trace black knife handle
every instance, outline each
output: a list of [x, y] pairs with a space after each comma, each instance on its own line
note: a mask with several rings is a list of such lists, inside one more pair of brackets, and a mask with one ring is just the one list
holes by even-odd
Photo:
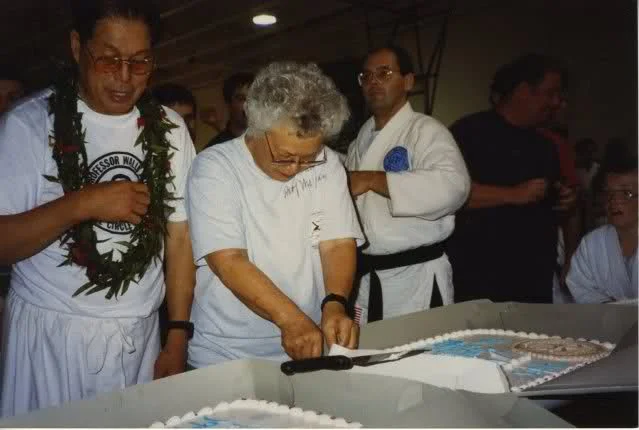
[[345, 370], [353, 368], [353, 361], [348, 357], [341, 355], [336, 355], [334, 356], [327, 356], [309, 359], [295, 360], [288, 361], [281, 364], [281, 371], [287, 375], [292, 375], [296, 373], [300, 373], [321, 370]]

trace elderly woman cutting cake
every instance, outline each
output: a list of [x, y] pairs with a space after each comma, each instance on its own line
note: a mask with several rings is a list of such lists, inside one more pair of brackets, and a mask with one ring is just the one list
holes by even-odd
[[273, 63], [262, 70], [250, 87], [245, 107], [248, 119], [247, 133], [224, 144], [207, 149], [196, 157], [189, 177], [186, 199], [195, 259], [198, 269], [191, 316], [195, 331], [189, 343], [189, 365], [195, 368], [239, 358], [303, 359], [321, 355], [323, 342], [355, 348], [358, 338], [358, 328], [346, 314], [346, 299], [351, 291], [356, 261], [356, 241], [363, 242], [363, 237], [347, 187], [346, 173], [336, 153], [324, 145], [326, 141], [336, 136], [349, 115], [346, 100], [317, 66], [292, 63]]

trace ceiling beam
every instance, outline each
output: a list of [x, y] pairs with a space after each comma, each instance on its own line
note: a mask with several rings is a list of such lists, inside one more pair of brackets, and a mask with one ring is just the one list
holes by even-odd
[[226, 52], [231, 54], [240, 46], [256, 42], [262, 42], [270, 39], [279, 34], [287, 33], [300, 27], [317, 24], [326, 20], [334, 18], [348, 11], [352, 10], [352, 6], [346, 6], [330, 12], [313, 17], [301, 23], [292, 24], [282, 29], [275, 27], [271, 30], [266, 30], [265, 34], [254, 34], [247, 37], [235, 39], [235, 43], [227, 44], [225, 48], [214, 47], [198, 51], [193, 54], [180, 57], [159, 65], [160, 68], [166, 69], [175, 65], [188, 62], [195, 57]]
[[208, 1], [209, 0], [191, 0], [177, 7], [164, 11], [160, 13], [160, 18], [163, 19], [170, 17], [181, 12], [198, 4]]
[[394, 15], [398, 13], [397, 9], [387, 7], [376, 2], [368, 0], [344, 0], [341, 2], [349, 4], [356, 7], [362, 8], [366, 10], [376, 10], [392, 14]]
[[[195, 37], [204, 32], [212, 29], [224, 23], [238, 19], [247, 15], [246, 10], [226, 17], [223, 19], [214, 20], [209, 24], [198, 27], [190, 31], [160, 42], [153, 47], [155, 48], [160, 48]], [[264, 7], [267, 8], [272, 7], [281, 3], [279, 0], [274, 0], [261, 3], [260, 7]]]
[[[209, 55], [214, 54], [221, 58], [232, 58], [235, 64], [243, 58], [249, 58], [255, 55], [253, 51], [258, 50], [261, 52], [265, 51], [263, 44], [271, 40], [284, 35], [300, 28], [306, 28], [323, 23], [328, 20], [335, 18], [353, 10], [353, 7], [348, 6], [332, 12], [311, 18], [303, 22], [291, 25], [283, 29], [269, 34], [256, 37], [246, 38], [222, 49], [213, 49], [200, 52], [195, 55], [200, 56], [204, 54]], [[203, 71], [219, 68], [220, 64], [216, 64], [197, 67], [193, 72], [189, 72], [178, 75], [172, 75], [170, 79], [164, 79], [158, 82], [166, 82], [170, 80], [180, 80], [200, 73]], [[237, 56], [237, 52], [243, 52], [244, 55]], [[244, 48], [254, 46], [253, 50]]]

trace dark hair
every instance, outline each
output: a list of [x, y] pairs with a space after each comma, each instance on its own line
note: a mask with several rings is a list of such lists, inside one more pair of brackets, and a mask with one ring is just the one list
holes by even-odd
[[161, 104], [170, 107], [176, 104], [187, 104], [192, 105], [195, 111], [197, 106], [195, 98], [189, 89], [181, 85], [173, 83], [167, 83], [161, 85], [155, 86], [151, 91], [154, 98]]
[[392, 52], [395, 56], [397, 60], [399, 66], [400, 72], [403, 75], [414, 73], [414, 68], [412, 59], [409, 53], [403, 48], [399, 46], [390, 44], [370, 51], [365, 59], [378, 52], [386, 50]]
[[160, 18], [151, 0], [71, 0], [72, 21], [73, 29], [79, 33], [81, 42], [84, 43], [93, 37], [97, 23], [101, 20], [107, 18], [122, 18], [140, 20], [144, 22], [149, 28], [152, 44], [156, 43], [158, 38]]
[[245, 73], [237, 73], [230, 76], [224, 81], [223, 88], [223, 96], [226, 103], [229, 104], [231, 103], [233, 96], [238, 89], [244, 86], [250, 86], [253, 81], [255, 77], [252, 73]]
[[627, 174], [636, 172], [638, 169], [638, 161], [637, 156], [629, 155], [624, 157], [611, 159], [604, 167], [606, 174]]
[[490, 88], [490, 101], [494, 105], [499, 101], [508, 97], [520, 83], [527, 83], [532, 86], [537, 86], [542, 82], [546, 74], [550, 72], [556, 72], [560, 74], [562, 78], [562, 84], [565, 84], [566, 78], [566, 73], [557, 60], [549, 56], [537, 54], [526, 54], [503, 66], [498, 69], [493, 78]]
[[0, 64], [0, 80], [13, 81], [17, 81], [24, 85], [23, 77], [16, 69], [16, 68], [10, 65]]
[[623, 139], [618, 138], [614, 138], [609, 140], [608, 144], [605, 145], [603, 157], [602, 164], [607, 165], [615, 165], [622, 162], [630, 157], [631, 157], [630, 148]]
[[579, 153], [586, 151], [590, 146], [596, 146], [596, 142], [591, 138], [582, 138], [575, 143], [575, 150], [578, 154]]

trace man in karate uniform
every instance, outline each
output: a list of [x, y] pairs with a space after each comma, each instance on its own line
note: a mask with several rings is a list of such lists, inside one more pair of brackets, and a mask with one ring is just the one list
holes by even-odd
[[620, 301], [636, 300], [638, 295], [638, 265], [637, 253], [638, 231], [638, 214], [637, 199], [638, 195], [637, 176], [637, 157], [631, 157], [607, 168], [605, 196], [606, 195], [608, 224], [598, 228], [584, 237], [572, 259], [572, 263], [566, 282], [577, 303], [600, 303]]
[[359, 78], [365, 99], [373, 115], [362, 127], [356, 139], [350, 146], [346, 162], [351, 188], [369, 246], [364, 248], [358, 262], [361, 276], [355, 314], [362, 321], [372, 321], [430, 308], [436, 285], [443, 304], [453, 303], [453, 292], [451, 267], [441, 245], [454, 229], [454, 212], [461, 207], [468, 195], [470, 186], [469, 177], [461, 154], [453, 138], [446, 128], [433, 118], [413, 111], [407, 97], [414, 84], [413, 66], [409, 55], [401, 48], [392, 46], [373, 51], [367, 58]]

